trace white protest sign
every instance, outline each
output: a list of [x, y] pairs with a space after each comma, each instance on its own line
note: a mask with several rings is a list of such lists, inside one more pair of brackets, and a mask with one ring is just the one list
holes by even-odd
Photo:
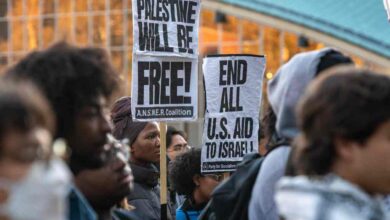
[[133, 10], [133, 40], [134, 38], [133, 49], [134, 53], [141, 55], [140, 54], [158, 56], [176, 56], [193, 58], [197, 58], [198, 54], [198, 34], [199, 24], [200, 0], [132, 0]]
[[260, 105], [262, 94], [262, 81], [265, 68], [265, 59], [263, 56], [245, 55], [219, 55], [217, 56], [210, 56], [204, 59], [203, 67], [206, 95], [206, 105], [205, 122], [203, 136], [202, 156], [201, 158], [202, 164], [201, 168], [202, 172], [223, 172], [234, 171], [237, 165], [246, 153], [258, 152], [258, 140], [259, 118]]
[[384, 5], [387, 15], [388, 21], [390, 21], [390, 0], [383, 0]]
[[132, 114], [134, 120], [145, 121], [162, 121], [185, 120], [195, 120], [197, 117], [197, 72], [198, 64], [196, 59], [188, 59], [176, 57], [155, 57], [141, 56], [133, 55], [133, 62], [132, 87]]

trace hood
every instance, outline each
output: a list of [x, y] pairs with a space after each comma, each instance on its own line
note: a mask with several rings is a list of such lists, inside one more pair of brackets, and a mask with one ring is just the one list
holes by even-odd
[[308, 52], [300, 53], [292, 57], [287, 63], [280, 67], [273, 79], [268, 82], [268, 87], [267, 89], [269, 102], [277, 118], [276, 121], [276, 131], [280, 138], [293, 139], [298, 133], [295, 117], [295, 110], [297, 103], [309, 83], [316, 75], [318, 64], [323, 56], [328, 53], [335, 50], [331, 48], [325, 48], [320, 50]]

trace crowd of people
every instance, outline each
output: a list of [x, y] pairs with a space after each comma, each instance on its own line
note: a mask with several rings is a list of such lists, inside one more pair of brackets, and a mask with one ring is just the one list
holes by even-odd
[[[218, 219], [212, 209], [213, 191], [224, 186], [229, 179], [218, 173], [201, 173], [201, 147], [189, 147], [186, 133], [170, 126], [166, 134], [168, 178], [168, 199], [166, 212], [161, 211], [160, 196], [160, 129], [157, 122], [140, 122], [132, 120], [131, 97], [121, 97], [121, 81], [103, 49], [91, 47], [80, 48], [61, 41], [45, 50], [32, 52], [4, 72], [0, 84], [0, 219], [68, 219], [72, 220], [141, 219], [165, 219], [162, 213], [171, 220]], [[259, 155], [255, 160], [262, 160], [261, 166], [256, 171], [256, 177], [244, 210], [249, 220], [307, 220], [332, 219], [385, 220], [390, 218], [390, 176], [390, 77], [380, 73], [354, 67], [352, 60], [335, 49], [326, 48], [320, 50], [299, 53], [281, 66], [273, 79], [268, 82], [267, 98], [263, 102], [267, 107], [260, 122], [259, 139]], [[66, 142], [67, 150], [58, 156], [54, 140]]]

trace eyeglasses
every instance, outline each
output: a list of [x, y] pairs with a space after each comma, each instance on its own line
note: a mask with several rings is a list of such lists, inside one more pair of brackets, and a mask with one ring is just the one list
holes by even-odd
[[219, 182], [223, 180], [223, 175], [221, 174], [206, 174], [202, 175], [202, 176], [211, 178], [216, 181]]

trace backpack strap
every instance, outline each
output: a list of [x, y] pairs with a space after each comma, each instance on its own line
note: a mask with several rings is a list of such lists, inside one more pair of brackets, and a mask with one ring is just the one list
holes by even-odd
[[185, 215], [187, 220], [191, 220], [189, 215], [186, 210], [183, 210], [183, 211]]
[[273, 151], [278, 148], [282, 146], [290, 146], [290, 141], [288, 139], [280, 138], [274, 142], [269, 143], [267, 147], [268, 151], [267, 152], [264, 156], [265, 157]]

